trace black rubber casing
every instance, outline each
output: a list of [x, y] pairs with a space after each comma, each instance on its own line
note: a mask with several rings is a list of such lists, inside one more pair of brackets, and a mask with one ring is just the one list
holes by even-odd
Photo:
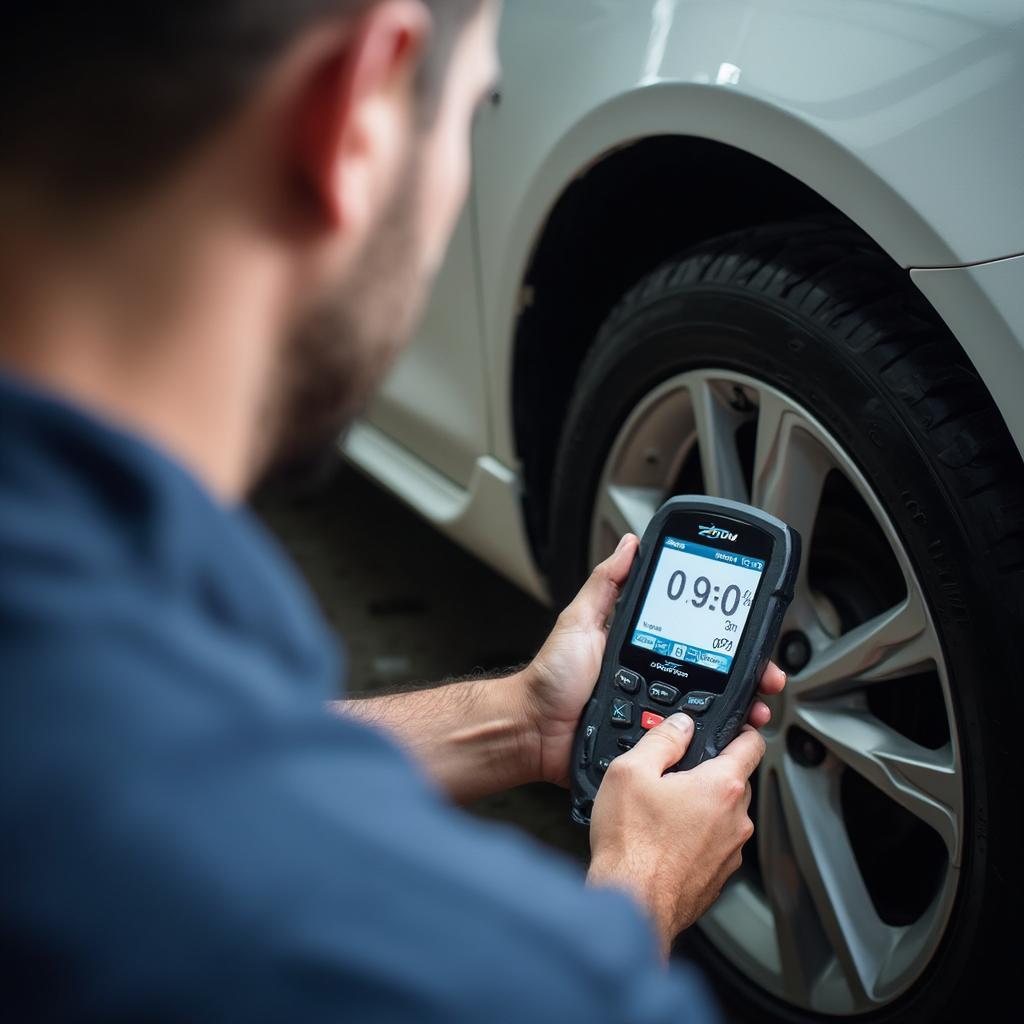
[[[592, 805], [603, 774], [597, 766], [601, 757], [616, 757], [618, 740], [625, 734], [609, 724], [611, 699], [624, 696], [614, 680], [623, 647], [661, 546], [660, 539], [671, 530], [672, 517], [691, 517], [695, 513], [758, 531], [771, 542], [766, 564], [722, 692], [704, 714], [694, 715], [698, 728], [684, 757], [672, 770], [686, 770], [716, 755], [735, 737], [748, 716], [762, 676], [778, 638], [782, 623], [792, 597], [800, 562], [801, 542], [799, 534], [780, 520], [753, 507], [733, 501], [702, 496], [673, 497], [660, 507], [645, 531], [633, 566], [617, 605], [596, 687], [582, 714], [573, 747], [571, 775], [572, 819], [581, 824], [589, 824]], [[648, 709], [667, 715], [686, 708], [648, 704]], [[636, 722], [629, 735], [637, 735], [640, 731]], [[673, 676], [665, 676], [665, 681], [675, 684]], [[643, 703], [642, 693], [633, 698]]]

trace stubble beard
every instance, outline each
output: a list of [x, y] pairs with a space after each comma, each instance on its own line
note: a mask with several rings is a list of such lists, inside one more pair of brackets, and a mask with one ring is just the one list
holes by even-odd
[[339, 442], [354, 420], [362, 414], [394, 362], [414, 332], [424, 306], [428, 283], [422, 279], [416, 224], [415, 178], [410, 170], [402, 176], [391, 203], [356, 264], [356, 270], [298, 324], [284, 348], [271, 392], [256, 475], [263, 482], [278, 480], [306, 483], [322, 478], [338, 461]]

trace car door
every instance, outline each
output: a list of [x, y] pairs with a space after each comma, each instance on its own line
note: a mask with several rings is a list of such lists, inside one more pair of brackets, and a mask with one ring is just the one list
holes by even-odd
[[487, 402], [479, 315], [474, 202], [472, 193], [461, 216], [416, 340], [399, 359], [364, 419], [459, 486], [467, 487], [476, 459], [488, 450]]

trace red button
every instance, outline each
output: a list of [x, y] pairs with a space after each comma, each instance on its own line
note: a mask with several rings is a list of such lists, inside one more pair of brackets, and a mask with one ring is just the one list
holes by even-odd
[[664, 721], [664, 716], [662, 716], [650, 711], [642, 711], [641, 723], [642, 729], [650, 729]]

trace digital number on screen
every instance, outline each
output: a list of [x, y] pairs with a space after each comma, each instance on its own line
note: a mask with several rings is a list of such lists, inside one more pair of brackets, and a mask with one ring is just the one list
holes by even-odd
[[631, 644], [660, 655], [703, 666], [724, 673], [729, 671], [765, 567], [764, 561], [689, 541], [668, 537], [664, 543], [631, 638]]

